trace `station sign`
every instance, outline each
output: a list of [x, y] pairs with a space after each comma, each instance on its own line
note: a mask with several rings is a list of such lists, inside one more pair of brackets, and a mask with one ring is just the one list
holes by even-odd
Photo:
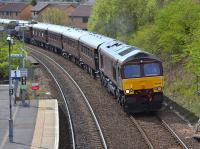
[[28, 72], [26, 68], [22, 68], [21, 67], [20, 72], [21, 77], [27, 77], [28, 76]]
[[22, 90], [26, 90], [27, 86], [25, 85], [21, 85], [20, 87]]
[[4, 30], [4, 26], [0, 26], [0, 31], [3, 31]]
[[22, 54], [11, 54], [11, 58], [24, 58], [24, 55]]
[[20, 70], [11, 70], [11, 78], [15, 79], [19, 79], [21, 77]]
[[39, 83], [32, 83], [31, 85], [31, 89], [34, 90], [39, 90]]

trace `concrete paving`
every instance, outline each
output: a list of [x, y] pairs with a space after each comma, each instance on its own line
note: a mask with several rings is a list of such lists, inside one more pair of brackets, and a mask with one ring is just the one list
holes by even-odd
[[58, 148], [59, 136], [59, 128], [58, 109], [57, 100], [31, 100], [30, 105], [26, 107], [22, 107], [21, 102], [17, 102], [17, 105], [12, 107], [13, 113], [14, 128], [13, 131], [13, 143], [9, 142], [9, 136], [8, 138], [9, 130], [8, 126], [9, 122], [9, 103], [8, 86], [4, 86], [0, 85], [0, 149], [45, 149], [50, 148], [54, 149]]

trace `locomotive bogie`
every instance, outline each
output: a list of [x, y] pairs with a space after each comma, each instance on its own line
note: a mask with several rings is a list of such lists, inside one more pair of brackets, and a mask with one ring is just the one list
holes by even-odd
[[155, 93], [157, 94], [153, 94], [151, 98], [147, 95], [140, 95], [142, 94], [135, 95], [131, 95], [124, 97], [126, 98], [124, 106], [124, 110], [129, 113], [133, 113], [146, 112], [158, 111], [162, 106], [163, 98], [163, 94], [161, 93]]

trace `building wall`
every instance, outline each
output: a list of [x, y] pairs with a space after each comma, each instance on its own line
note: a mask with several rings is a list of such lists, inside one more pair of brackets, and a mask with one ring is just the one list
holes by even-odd
[[72, 26], [84, 29], [87, 29], [87, 23], [89, 22], [85, 22], [84, 24], [83, 19], [83, 17], [70, 17], [71, 23]]
[[31, 19], [31, 11], [33, 6], [32, 5], [27, 5], [29, 6], [25, 7], [25, 10], [24, 8], [20, 14], [20, 19], [26, 20]]
[[20, 19], [20, 12], [0, 12], [0, 16], [1, 18], [14, 19]]
[[66, 9], [65, 13], [66, 12], [68, 16], [76, 9], [72, 6], [70, 6]]
[[19, 19], [26, 20], [31, 18], [31, 13], [32, 5], [28, 5], [28, 6], [24, 8], [21, 12], [10, 12], [8, 11], [0, 12], [0, 16], [1, 18], [14, 19]]
[[66, 20], [66, 25], [71, 25], [71, 23], [72, 25], [71, 20], [69, 16], [75, 9], [73, 6], [69, 6], [65, 11], [67, 22]]

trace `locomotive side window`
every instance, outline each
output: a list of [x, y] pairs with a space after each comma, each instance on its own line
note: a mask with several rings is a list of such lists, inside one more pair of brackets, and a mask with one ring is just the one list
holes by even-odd
[[121, 76], [121, 72], [119, 66], [118, 69], [118, 76]]
[[104, 63], [103, 62], [103, 57], [104, 56], [100, 55], [101, 64], [101, 68], [103, 68]]

